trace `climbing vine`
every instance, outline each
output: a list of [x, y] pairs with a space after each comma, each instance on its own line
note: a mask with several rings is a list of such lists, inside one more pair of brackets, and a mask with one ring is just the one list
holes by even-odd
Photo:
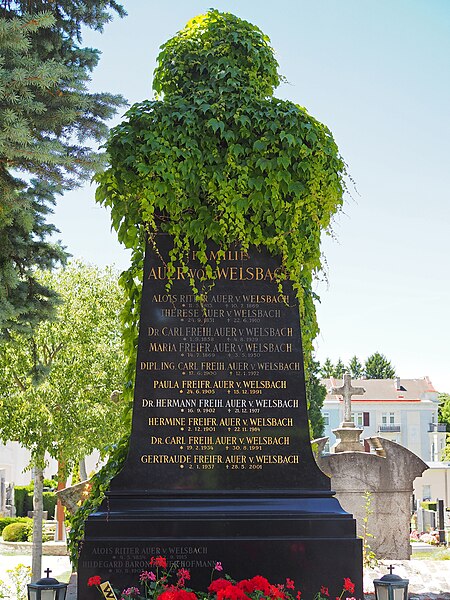
[[[111, 208], [112, 222], [122, 243], [133, 250], [132, 266], [121, 278], [129, 299], [123, 312], [129, 356], [134, 357], [145, 236], [157, 232], [170, 233], [174, 243], [168, 267], [169, 277], [176, 265], [186, 266], [188, 248], [194, 246], [209, 281], [214, 281], [217, 263], [207, 258], [207, 242], [215, 242], [224, 251], [237, 242], [245, 251], [251, 246], [264, 247], [281, 258], [283, 277], [293, 281], [299, 300], [306, 360], [311, 353], [312, 341], [317, 333], [312, 281], [321, 268], [320, 235], [343, 203], [345, 165], [329, 130], [296, 104], [275, 98], [272, 93], [281, 80], [269, 39], [255, 26], [230, 14], [211, 10], [189, 21], [185, 28], [162, 46], [154, 79], [155, 99], [136, 104], [128, 111], [125, 121], [113, 129], [107, 146], [111, 166], [98, 177], [97, 201]], [[199, 282], [190, 282], [200, 298], [204, 291]]]

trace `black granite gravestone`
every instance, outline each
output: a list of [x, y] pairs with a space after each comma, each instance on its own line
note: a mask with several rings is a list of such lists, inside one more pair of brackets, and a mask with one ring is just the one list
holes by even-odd
[[236, 579], [261, 574], [276, 584], [292, 577], [303, 592], [303, 598], [312, 597], [324, 584], [333, 598], [340, 593], [344, 576], [356, 582], [355, 595], [362, 596], [362, 569], [361, 540], [356, 539], [354, 519], [344, 512], [330, 490], [330, 481], [317, 467], [310, 449], [298, 305], [292, 285], [286, 283], [280, 295], [275, 279], [280, 260], [253, 248], [249, 256], [238, 249], [227, 252], [220, 265], [216, 281], [203, 307], [196, 301], [189, 284], [190, 275], [198, 281], [203, 271], [192, 251], [187, 272], [181, 267], [174, 272], [172, 288], [167, 292], [167, 259], [171, 241], [166, 235], [158, 235], [157, 251], [149, 245], [145, 262], [132, 431], [129, 453], [124, 468], [113, 481], [104, 504], [88, 519], [79, 562], [78, 600], [96, 597], [86, 586], [88, 578], [97, 574], [118, 588], [136, 585], [140, 571], [148, 569], [150, 556], [164, 555], [170, 563], [192, 570], [192, 587], [207, 587], [215, 561], [221, 561], [227, 573]]

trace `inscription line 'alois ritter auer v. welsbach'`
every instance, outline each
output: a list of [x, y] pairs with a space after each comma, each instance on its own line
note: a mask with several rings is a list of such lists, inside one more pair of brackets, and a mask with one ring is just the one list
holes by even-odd
[[[114, 484], [145, 489], [213, 490], [278, 489], [309, 487], [311, 468], [301, 468], [306, 454], [310, 459], [301, 341], [297, 301], [292, 286], [287, 282], [281, 294], [275, 281], [280, 259], [256, 252], [252, 256], [238, 249], [229, 250], [219, 267], [216, 280], [202, 307], [189, 286], [189, 273], [198, 281], [202, 272], [193, 250], [190, 254], [188, 274], [180, 267], [175, 270], [172, 287], [168, 293], [166, 259], [171, 245], [167, 236], [157, 235], [158, 252], [147, 250], [141, 315], [132, 439], [127, 463]], [[126, 482], [128, 471], [133, 477]]]

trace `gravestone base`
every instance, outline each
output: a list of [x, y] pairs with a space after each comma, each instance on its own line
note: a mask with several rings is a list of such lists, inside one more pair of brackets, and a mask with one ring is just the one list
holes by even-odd
[[98, 575], [119, 589], [139, 584], [139, 574], [145, 570], [151, 570], [149, 562], [151, 556], [165, 556], [169, 566], [191, 570], [190, 585], [197, 590], [208, 588], [216, 562], [221, 561], [225, 573], [236, 579], [250, 578], [260, 574], [273, 583], [284, 583], [287, 577], [293, 579], [305, 598], [312, 598], [323, 586], [328, 587], [332, 598], [340, 595], [344, 576], [356, 583], [355, 597], [362, 597], [362, 563], [361, 540], [355, 538], [355, 522], [350, 514], [344, 512], [335, 497], [296, 497], [288, 494], [281, 496], [268, 497], [216, 496], [180, 497], [166, 496], [152, 497], [144, 496], [132, 498], [111, 495], [98, 512], [89, 517], [79, 563], [79, 599], [94, 599], [99, 592], [85, 585], [89, 577]]
[[332, 446], [331, 451], [332, 453], [349, 452], [347, 451], [356, 452], [363, 452], [365, 451], [363, 443], [360, 440], [360, 436], [364, 429], [356, 428], [353, 423], [349, 424], [345, 422], [340, 426], [342, 427], [332, 430], [337, 439], [336, 443]]

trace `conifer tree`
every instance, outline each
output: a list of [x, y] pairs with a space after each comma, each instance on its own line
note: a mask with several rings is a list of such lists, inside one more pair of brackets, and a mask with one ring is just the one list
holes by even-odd
[[366, 379], [390, 379], [395, 377], [395, 369], [391, 363], [386, 357], [386, 356], [378, 352], [376, 352], [366, 359], [364, 367], [365, 375]]
[[48, 269], [64, 261], [66, 255], [62, 245], [49, 241], [56, 228], [46, 221], [57, 195], [80, 184], [101, 168], [103, 158], [89, 143], [104, 140], [107, 133], [106, 122], [124, 102], [122, 97], [108, 93], [91, 93], [86, 89], [89, 77], [99, 58], [98, 51], [80, 46], [82, 24], [99, 30], [110, 17], [108, 7], [124, 15], [122, 7], [111, 1], [99, 0], [54, 3], [47, 0], [5, 1], [0, 4], [0, 129], [0, 264], [0, 333], [13, 329], [23, 330], [52, 315], [56, 299], [54, 292], [39, 283], [34, 276], [35, 268]]
[[363, 375], [363, 367], [360, 361], [356, 355], [354, 355], [351, 359], [348, 365], [348, 370], [350, 374], [353, 379], [360, 379]]
[[345, 366], [341, 358], [339, 358], [334, 368], [333, 375], [333, 376], [337, 378], [342, 378], [346, 370]]
[[324, 378], [328, 378], [334, 376], [334, 372], [335, 368], [329, 357], [327, 357], [323, 364], [321, 368], [321, 377]]

